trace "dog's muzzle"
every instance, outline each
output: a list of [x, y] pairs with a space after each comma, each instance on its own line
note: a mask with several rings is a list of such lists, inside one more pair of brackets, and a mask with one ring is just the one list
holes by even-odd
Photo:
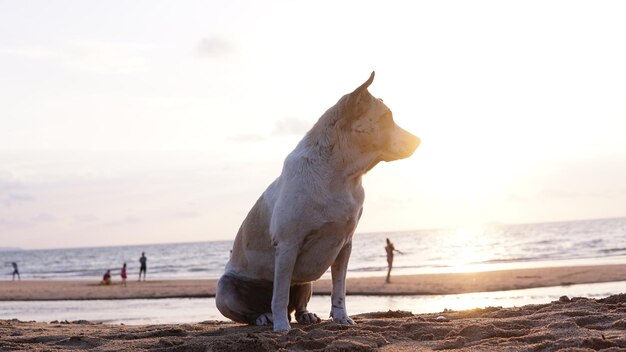
[[415, 151], [422, 141], [417, 137], [413, 135], [405, 130], [397, 126], [396, 134], [396, 138], [392, 142], [392, 157], [388, 161], [407, 158], [411, 156]]

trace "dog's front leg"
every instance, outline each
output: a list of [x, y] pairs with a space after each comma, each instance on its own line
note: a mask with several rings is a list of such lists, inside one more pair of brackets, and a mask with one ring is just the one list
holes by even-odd
[[298, 249], [296, 246], [285, 243], [278, 243], [275, 247], [275, 267], [273, 287], [272, 305], [273, 331], [286, 331], [290, 330], [288, 308], [290, 287], [293, 271], [297, 257]]
[[345, 284], [346, 278], [347, 268], [352, 246], [351, 241], [349, 241], [341, 250], [331, 267], [332, 283], [333, 285], [331, 299], [332, 306], [330, 314], [334, 322], [341, 324], [355, 324], [353, 320], [348, 315], [345, 306], [345, 298], [346, 288]]

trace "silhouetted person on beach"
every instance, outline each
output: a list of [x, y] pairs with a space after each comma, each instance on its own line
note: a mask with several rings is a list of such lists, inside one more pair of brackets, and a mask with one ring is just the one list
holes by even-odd
[[146, 280], [147, 262], [147, 257], [145, 256], [145, 252], [142, 252], [142, 255], [139, 260], [140, 264], [140, 269], [138, 282], [139, 281], [141, 280], [141, 274], [143, 273], [144, 278], [143, 276], [144, 281]]
[[403, 254], [402, 252], [396, 249], [389, 239], [387, 237], [386, 242], [387, 244], [385, 248], [387, 256], [388, 267], [388, 271], [386, 279], [386, 283], [390, 283], [390, 274], [392, 269], [393, 263], [394, 251], [399, 252], [397, 253]]
[[124, 287], [126, 287], [127, 271], [126, 272], [127, 266], [127, 265], [128, 264], [124, 263], [120, 273], [121, 277], [121, 285]]
[[111, 271], [109, 270], [107, 270], [105, 274], [104, 273], [101, 283], [100, 281], [100, 285], [110, 285], [112, 284], [111, 275]]
[[20, 280], [21, 282], [21, 278], [19, 273], [18, 266], [16, 262], [13, 262], [11, 263], [14, 270], [12, 274], [12, 280], [14, 280], [16, 275], [17, 275], [19, 281]]

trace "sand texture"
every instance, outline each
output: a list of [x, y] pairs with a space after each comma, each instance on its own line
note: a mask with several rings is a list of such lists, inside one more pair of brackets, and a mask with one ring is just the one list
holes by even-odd
[[[600, 265], [598, 266], [580, 266], [522, 269], [467, 273], [434, 274], [394, 276], [391, 284], [384, 284], [384, 277], [347, 278], [347, 295], [379, 295], [450, 294], [474, 292], [501, 291], [505, 290], [566, 285], [584, 283], [626, 281], [626, 265]], [[25, 280], [21, 281], [0, 281], [0, 300], [65, 300], [98, 299], [159, 298], [214, 297], [216, 280], [151, 280], [144, 282], [129, 281], [127, 287], [121, 287], [118, 281], [111, 286], [98, 286], [98, 280], [90, 281]], [[331, 294], [331, 280], [320, 280], [314, 283], [314, 294]]]
[[272, 332], [270, 327], [254, 327], [213, 321], [196, 324], [128, 326], [119, 325], [93, 324], [85, 321], [53, 323], [20, 322], [16, 320], [0, 321], [0, 351], [25, 350], [164, 351], [278, 351], [282, 350], [305, 351], [430, 351], [434, 350], [481, 351], [626, 351], [626, 293], [598, 300], [583, 298], [563, 298], [550, 304], [532, 305], [515, 308], [490, 308], [416, 315], [400, 311], [362, 314], [353, 317], [358, 324], [354, 326], [338, 325], [328, 321], [308, 326], [294, 325], [288, 334]]

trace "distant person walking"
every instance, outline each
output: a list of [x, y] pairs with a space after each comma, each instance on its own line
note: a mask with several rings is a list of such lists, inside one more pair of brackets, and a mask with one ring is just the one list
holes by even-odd
[[18, 266], [16, 262], [12, 262], [13, 271], [12, 276], [12, 280], [15, 280], [15, 276], [17, 275], [19, 281], [20, 280], [21, 282], [21, 278], [19, 273]]
[[388, 267], [388, 271], [386, 279], [386, 283], [390, 283], [390, 275], [392, 268], [393, 264], [394, 252], [395, 251], [401, 254], [405, 254], [400, 251], [396, 249], [389, 239], [387, 237], [386, 242], [387, 244], [385, 248], [387, 256]]
[[147, 257], [145, 256], [145, 252], [142, 252], [142, 254], [139, 260], [140, 264], [140, 269], [138, 282], [139, 280], [140, 282], [142, 273], [143, 273], [143, 278], [144, 282], [146, 280], [147, 262]]
[[121, 277], [121, 285], [124, 287], [126, 287], [127, 271], [127, 265], [128, 264], [124, 263], [120, 273]]

